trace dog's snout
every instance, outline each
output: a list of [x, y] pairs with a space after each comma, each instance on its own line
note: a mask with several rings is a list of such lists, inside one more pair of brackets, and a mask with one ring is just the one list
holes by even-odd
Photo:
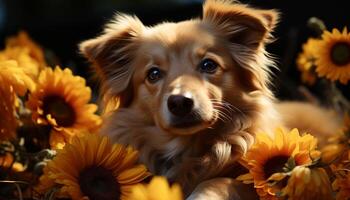
[[193, 99], [182, 95], [170, 95], [167, 101], [168, 108], [171, 113], [176, 116], [181, 117], [191, 113], [192, 110], [194, 106], [194, 102]]

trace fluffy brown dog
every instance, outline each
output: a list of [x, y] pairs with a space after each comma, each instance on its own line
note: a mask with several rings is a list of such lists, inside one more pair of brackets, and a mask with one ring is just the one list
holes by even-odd
[[[236, 195], [231, 186], [236, 185], [232, 179], [214, 179], [218, 177], [232, 177], [238, 170], [237, 161], [247, 150], [254, 141], [255, 134], [261, 131], [272, 133], [276, 127], [281, 125], [285, 122], [276, 108], [283, 111], [282, 116], [290, 116], [293, 109], [289, 109], [290, 104], [281, 104], [276, 106], [274, 97], [268, 86], [271, 80], [269, 67], [274, 65], [265, 50], [265, 44], [271, 41], [271, 33], [278, 20], [278, 13], [273, 10], [258, 10], [235, 2], [209, 0], [204, 3], [202, 19], [196, 19], [174, 23], [164, 23], [151, 27], [144, 26], [138, 18], [119, 13], [112, 22], [106, 26], [104, 33], [99, 37], [83, 42], [80, 47], [82, 52], [95, 66], [101, 77], [104, 88], [103, 94], [108, 100], [119, 97], [120, 108], [107, 115], [102, 133], [110, 136], [114, 142], [130, 145], [139, 150], [141, 162], [145, 163], [152, 173], [163, 175], [182, 185], [187, 196], [191, 194], [190, 199], [231, 199]], [[286, 121], [294, 126], [295, 119], [300, 119], [305, 114], [300, 115]], [[320, 132], [334, 128], [335, 124], [330, 125]], [[298, 104], [299, 109], [308, 105]], [[311, 106], [311, 110], [320, 110]]]

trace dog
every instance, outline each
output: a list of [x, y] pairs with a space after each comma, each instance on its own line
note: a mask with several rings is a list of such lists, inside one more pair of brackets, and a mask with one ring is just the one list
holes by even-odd
[[[144, 163], [153, 174], [162, 175], [182, 186], [185, 196], [189, 199], [245, 199], [241, 185], [233, 179], [242, 169], [238, 161], [254, 142], [255, 135], [260, 132], [273, 133], [276, 127], [298, 127], [299, 121], [303, 121], [302, 132], [308, 130], [308, 124], [314, 124], [311, 131], [327, 134], [339, 125], [327, 110], [304, 103], [278, 102], [270, 89], [271, 81], [271, 67], [275, 66], [274, 61], [264, 47], [273, 40], [272, 33], [279, 19], [279, 13], [275, 10], [262, 10], [230, 0], [208, 0], [203, 4], [203, 17], [175, 23], [166, 22], [150, 27], [145, 26], [137, 17], [118, 13], [111, 22], [107, 24], [102, 35], [80, 43], [80, 51], [94, 66], [102, 84], [102, 94], [105, 106], [117, 101], [118, 109], [108, 109], [105, 115], [105, 121], [101, 132], [111, 138], [113, 142], [130, 145], [139, 151], [140, 162]], [[305, 118], [305, 107], [308, 112], [316, 112], [322, 116], [317, 123], [326, 123], [323, 127], [316, 126], [314, 117]]]

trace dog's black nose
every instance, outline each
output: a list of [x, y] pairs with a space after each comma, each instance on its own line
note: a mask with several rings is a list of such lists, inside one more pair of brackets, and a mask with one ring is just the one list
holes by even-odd
[[194, 104], [194, 102], [192, 98], [189, 98], [182, 95], [170, 95], [167, 101], [167, 105], [170, 112], [176, 116], [180, 117], [184, 116], [188, 114], [192, 111]]

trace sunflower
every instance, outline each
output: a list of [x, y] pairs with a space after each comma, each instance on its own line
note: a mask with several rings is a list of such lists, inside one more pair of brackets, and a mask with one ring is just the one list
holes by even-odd
[[316, 80], [316, 76], [314, 72], [310, 71], [303, 71], [301, 75], [301, 79], [303, 83], [304, 82], [306, 84], [310, 85], [310, 86], [315, 84]]
[[108, 199], [108, 200], [127, 199], [130, 194], [132, 186], [139, 183], [150, 175], [145, 166], [136, 164], [138, 157], [137, 152], [132, 150], [130, 147], [126, 148], [118, 144], [111, 144], [107, 137], [103, 137], [94, 134], [90, 134], [83, 137], [74, 137], [71, 143], [66, 145], [63, 149], [58, 150], [56, 157], [48, 163], [44, 169], [44, 173], [40, 178], [37, 190], [42, 193], [45, 193], [56, 187], [60, 188], [57, 194], [58, 197], [69, 198], [74, 200], [87, 199], [93, 200]]
[[132, 188], [132, 192], [129, 198], [129, 200], [181, 200], [183, 199], [181, 189], [179, 185], [175, 184], [170, 187], [165, 177], [154, 177], [148, 185], [144, 185], [140, 184], [137, 185]]
[[273, 174], [292, 170], [295, 166], [311, 164], [313, 160], [311, 156], [317, 153], [316, 149], [317, 141], [313, 136], [306, 134], [300, 136], [298, 130], [294, 128], [290, 133], [282, 129], [276, 129], [273, 140], [266, 134], [258, 134], [255, 143], [243, 158], [247, 165], [250, 173], [237, 178], [245, 183], [254, 182], [254, 186], [257, 190], [260, 197], [264, 199], [276, 199], [276, 192], [280, 190], [283, 186], [276, 185], [273, 187], [269, 187], [269, 179]]
[[27, 33], [28, 32], [22, 31], [20, 32], [19, 32], [17, 36], [11, 37], [6, 40], [6, 48], [10, 48], [19, 47], [25, 48], [29, 50], [29, 56], [35, 60], [39, 65], [39, 69], [40, 68], [46, 67], [47, 64], [46, 63], [44, 53], [41, 47], [31, 39]]
[[322, 36], [322, 39], [319, 45], [319, 49], [316, 53], [316, 70], [317, 74], [321, 77], [325, 77], [333, 81], [337, 80], [346, 85], [350, 78], [350, 35], [347, 30], [347, 28], [344, 28], [342, 33], [336, 29], [331, 32], [325, 31]]
[[350, 151], [347, 151], [347, 159], [344, 160], [343, 163], [342, 163], [336, 167], [333, 164], [332, 169], [333, 171], [336, 176], [336, 178], [333, 183], [332, 186], [335, 191], [337, 191], [336, 199], [339, 200], [349, 200], [350, 198]]
[[333, 182], [332, 186], [334, 190], [338, 191], [336, 195], [336, 200], [349, 200], [350, 198], [350, 173], [347, 173], [344, 177], [340, 178], [335, 178], [337, 179]]
[[307, 42], [303, 45], [302, 50], [303, 48], [303, 52], [298, 55], [297, 62], [296, 61], [299, 70], [302, 74], [301, 78], [303, 82], [307, 84], [312, 85], [315, 83], [316, 79], [316, 75], [314, 71], [316, 59], [315, 57], [315, 53], [318, 49], [318, 44], [319, 46], [320, 41], [319, 39], [309, 38]]
[[40, 70], [47, 66], [45, 59], [43, 51], [40, 46], [33, 41], [31, 39], [26, 32], [22, 31], [16, 36], [8, 38], [6, 41], [6, 48], [0, 54], [0, 60], [7, 60], [11, 59], [17, 61], [19, 66], [22, 67], [27, 75], [34, 79], [38, 76]]
[[17, 99], [17, 94], [22, 96], [26, 93], [27, 89], [34, 90], [35, 85], [31, 78], [27, 76], [24, 72], [22, 68], [18, 67], [17, 62], [12, 60], [7, 61], [0, 61], [0, 122], [0, 140], [9, 139], [14, 138], [17, 125], [17, 120], [15, 116], [16, 107]]
[[330, 181], [328, 176], [326, 172], [323, 168], [310, 168], [302, 166], [296, 166], [292, 171], [286, 187], [282, 191], [282, 196], [288, 197], [288, 200], [308, 200], [312, 199], [323, 200], [328, 200], [332, 199], [332, 191]]
[[345, 113], [343, 123], [344, 124], [340, 131], [328, 138], [328, 144], [327, 144], [321, 149], [322, 155], [321, 153], [322, 162], [328, 164], [336, 164], [342, 161], [345, 156], [346, 159], [347, 154], [346, 154], [349, 149], [350, 145], [349, 134], [348, 134], [350, 126], [350, 118], [348, 113]]
[[67, 142], [69, 142], [70, 138], [80, 132], [93, 132], [101, 125], [101, 118], [93, 113], [97, 110], [96, 104], [88, 104], [91, 97], [91, 89], [85, 85], [85, 79], [78, 76], [74, 76], [68, 68], [63, 70], [57, 67], [54, 70], [47, 68], [41, 71], [38, 80], [36, 90], [31, 93], [26, 106], [32, 111], [32, 118], [39, 124], [51, 125], [52, 129], [50, 136], [50, 145], [55, 148], [60, 148]]
[[322, 157], [321, 155], [322, 161], [323, 163], [330, 164], [335, 162], [339, 159], [343, 157], [344, 151], [346, 151], [348, 149], [346, 144], [342, 143], [331, 143], [333, 144], [328, 144], [321, 149], [322, 153]]
[[33, 79], [35, 79], [38, 75], [40, 70], [40, 66], [38, 62], [30, 56], [30, 51], [28, 48], [24, 47], [10, 47], [12, 48], [7, 48], [4, 50], [0, 52], [0, 61], [13, 60], [17, 61], [19, 67], [23, 68], [24, 72]]
[[328, 139], [328, 144], [324, 146], [321, 150], [322, 154], [321, 153], [322, 162], [328, 164], [335, 164], [340, 162], [346, 155], [347, 150], [349, 150], [350, 142], [347, 136], [344, 132], [341, 131], [336, 134]]
[[14, 92], [19, 95], [22, 96], [26, 93], [27, 89], [31, 90], [31, 91], [35, 89], [35, 84], [32, 79], [25, 74], [23, 69], [17, 65], [19, 64], [14, 60], [7, 60], [5, 61], [0, 61], [0, 85], [5, 86], [8, 88], [12, 87]]

